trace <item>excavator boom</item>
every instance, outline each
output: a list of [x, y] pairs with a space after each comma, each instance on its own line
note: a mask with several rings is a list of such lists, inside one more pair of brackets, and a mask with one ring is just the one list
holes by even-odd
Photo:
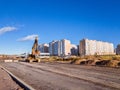
[[35, 62], [40, 62], [40, 58], [36, 57], [40, 55], [40, 51], [38, 49], [38, 37], [36, 37], [33, 45], [31, 54], [29, 54], [26, 61], [30, 62], [37, 61]]

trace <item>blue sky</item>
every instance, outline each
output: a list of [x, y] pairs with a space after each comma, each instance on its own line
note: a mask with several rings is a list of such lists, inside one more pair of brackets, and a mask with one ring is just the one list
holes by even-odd
[[[39, 37], [39, 43], [48, 43], [53, 40], [57, 40], [65, 38], [70, 40], [74, 44], [79, 44], [79, 41], [84, 38], [88, 38], [89, 39], [105, 41], [109, 42], [114, 43], [115, 47], [119, 42], [120, 44], [120, 1], [118, 0], [0, 0], [0, 54], [4, 54], [2, 53], [9, 54], [17, 54], [26, 52], [30, 52], [33, 42], [32, 40], [28, 40], [29, 37], [30, 39], [30, 35], [38, 35]], [[27, 37], [26, 39], [23, 37]]]

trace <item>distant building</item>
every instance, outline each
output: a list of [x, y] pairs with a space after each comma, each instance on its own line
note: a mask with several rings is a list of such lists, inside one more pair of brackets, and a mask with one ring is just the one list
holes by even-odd
[[54, 44], [54, 54], [52, 55], [59, 56], [60, 56], [62, 52], [61, 51], [61, 41], [56, 41]]
[[62, 50], [61, 56], [66, 56], [71, 54], [71, 44], [70, 40], [63, 39], [62, 41], [61, 39], [61, 52]]
[[63, 39], [64, 40], [53, 41], [49, 43], [49, 51], [50, 55], [57, 56], [66, 56], [71, 54], [70, 48], [71, 50], [71, 44], [69, 40]]
[[71, 55], [73, 55], [77, 56], [78, 54], [78, 46], [73, 44], [71, 44]]
[[39, 57], [42, 58], [49, 58], [50, 57], [50, 53], [40, 53]]
[[49, 45], [47, 44], [40, 44], [38, 47], [39, 51], [42, 53], [49, 53]]
[[80, 48], [79, 47], [81, 46], [77, 45], [78, 52], [77, 50], [78, 54], [79, 55], [80, 55], [79, 50]]
[[51, 56], [54, 56], [54, 51], [55, 53], [54, 47], [54, 43], [57, 41], [53, 41], [49, 43], [49, 52]]
[[114, 47], [112, 43], [105, 42], [93, 40], [84, 39], [80, 41], [79, 50], [79, 52], [81, 56], [88, 55], [108, 55], [115, 54], [114, 51]]
[[119, 55], [120, 55], [120, 44], [118, 44], [116, 50], [116, 54]]

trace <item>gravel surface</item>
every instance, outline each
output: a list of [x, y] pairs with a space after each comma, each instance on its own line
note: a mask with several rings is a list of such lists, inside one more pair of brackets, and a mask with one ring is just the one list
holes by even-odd
[[9, 73], [6, 73], [1, 67], [0, 70], [0, 90], [22, 90], [19, 85], [16, 84], [8, 74]]
[[112, 68], [102, 67], [88, 66], [72, 65], [68, 64], [50, 63], [27, 63], [21, 62], [23, 63], [2, 63], [1, 65], [3, 66], [20, 78], [27, 83], [33, 87], [38, 90], [120, 90], [120, 68]]

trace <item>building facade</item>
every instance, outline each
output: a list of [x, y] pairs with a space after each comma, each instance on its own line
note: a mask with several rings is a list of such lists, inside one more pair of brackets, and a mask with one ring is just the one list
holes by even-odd
[[52, 55], [57, 56], [61, 56], [61, 41], [56, 41], [54, 44], [54, 54]]
[[71, 44], [71, 55], [79, 56], [78, 55], [78, 46], [73, 44]]
[[84, 39], [80, 41], [80, 46], [79, 44], [80, 49], [79, 47], [79, 52], [81, 56], [88, 55], [108, 55], [115, 54], [114, 51], [114, 47], [112, 43], [105, 42], [93, 40]]
[[49, 53], [49, 44], [40, 44], [38, 47], [39, 51], [42, 53]]
[[120, 55], [120, 44], [118, 44], [116, 50], [116, 54], [119, 55]]
[[55, 41], [53, 41], [49, 43], [49, 51], [50, 55], [55, 56], [66, 56], [70, 54], [71, 54], [71, 44], [69, 40], [65, 39], [61, 40]]
[[71, 44], [70, 40], [63, 39], [62, 41], [61, 39], [61, 53], [62, 51], [61, 56], [66, 56], [71, 54]]
[[49, 52], [51, 56], [54, 56], [54, 43], [57, 41], [53, 41], [49, 43]]

